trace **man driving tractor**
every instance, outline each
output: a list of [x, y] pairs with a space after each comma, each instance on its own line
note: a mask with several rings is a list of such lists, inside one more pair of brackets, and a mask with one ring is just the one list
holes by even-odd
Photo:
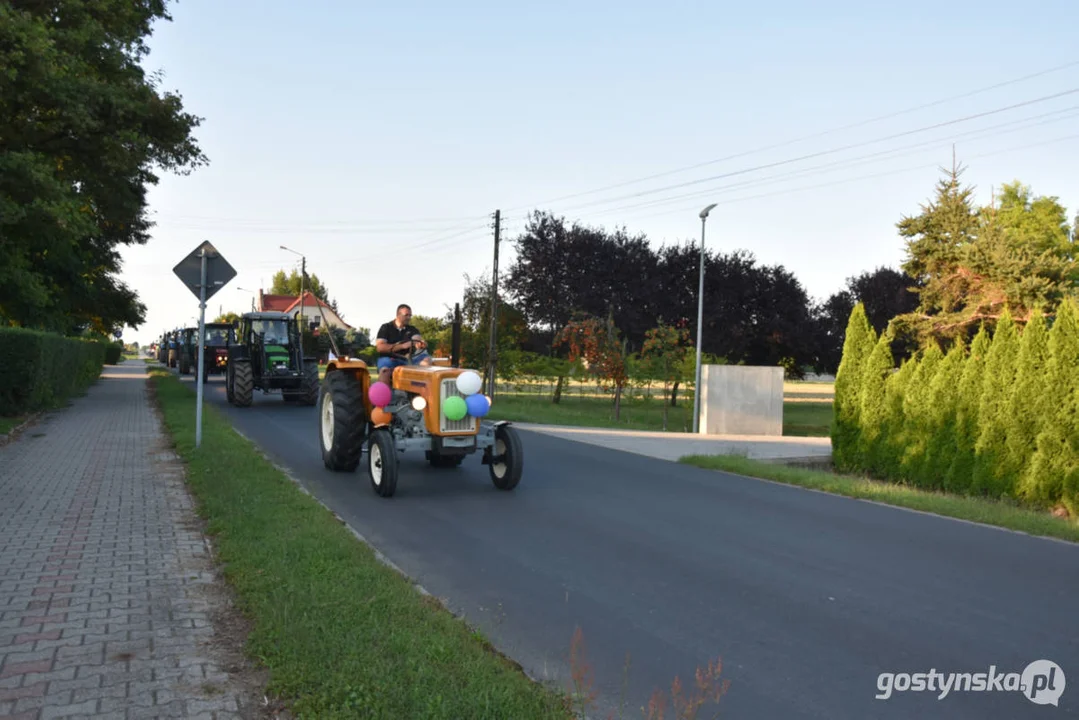
[[[412, 313], [410, 305], [402, 304], [397, 307], [395, 319], [382, 325], [377, 332], [375, 347], [378, 353], [377, 366], [379, 370], [379, 381], [391, 386], [393, 368], [411, 363], [415, 365], [432, 365], [432, 359], [427, 350], [427, 346], [418, 329], [410, 324]], [[408, 353], [414, 349], [419, 350], [408, 360], [394, 356]]]

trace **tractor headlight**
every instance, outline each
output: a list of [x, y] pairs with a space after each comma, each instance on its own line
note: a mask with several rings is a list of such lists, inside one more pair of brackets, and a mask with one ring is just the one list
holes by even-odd
[[426, 407], [427, 403], [424, 397], [417, 395], [412, 398], [411, 405], [415, 410], [419, 411], [423, 411]]

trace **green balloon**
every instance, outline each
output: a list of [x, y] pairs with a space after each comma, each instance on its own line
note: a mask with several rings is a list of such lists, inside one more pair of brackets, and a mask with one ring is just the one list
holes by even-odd
[[443, 412], [447, 418], [454, 421], [461, 420], [467, 413], [467, 406], [465, 400], [458, 396], [451, 396], [444, 401], [443, 408]]

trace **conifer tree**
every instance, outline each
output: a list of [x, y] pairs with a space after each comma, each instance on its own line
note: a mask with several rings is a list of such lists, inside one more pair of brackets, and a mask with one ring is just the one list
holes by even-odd
[[1061, 303], [1049, 334], [1050, 358], [1048, 362], [1051, 410], [1036, 439], [1036, 450], [1022, 481], [1028, 497], [1041, 503], [1053, 504], [1061, 500], [1065, 481], [1079, 465], [1079, 453], [1077, 433], [1079, 393], [1079, 316], [1074, 300], [1069, 299]]
[[997, 324], [987, 355], [978, 413], [979, 420], [978, 435], [975, 445], [975, 458], [971, 489], [975, 493], [1000, 498], [1012, 481], [1004, 476], [1002, 462], [1006, 454], [1006, 438], [1008, 426], [1009, 395], [1015, 384], [1016, 363], [1020, 348], [1020, 341], [1017, 329], [1009, 310], [1005, 307]]
[[864, 366], [876, 343], [876, 335], [868, 320], [863, 303], [857, 303], [851, 313], [846, 330], [842, 359], [836, 375], [833, 406], [834, 416], [832, 435], [833, 462], [838, 471], [849, 471], [857, 469], [859, 446], [860, 387]]
[[959, 394], [966, 351], [965, 345], [960, 337], [956, 339], [944, 359], [930, 387], [929, 420], [929, 439], [923, 473], [925, 487], [938, 490], [943, 489], [945, 477], [955, 455], [956, 449], [957, 417]]
[[1035, 311], [1022, 332], [1016, 377], [1009, 401], [1006, 447], [1007, 451], [1001, 462], [1003, 476], [1011, 479], [1016, 484], [1009, 489], [1012, 496], [1025, 497], [1034, 489], [1027, 486], [1023, 480], [1035, 449], [1036, 440], [1053, 408], [1050, 399], [1053, 389], [1049, 383], [1049, 338], [1045, 319], [1040, 311]]
[[919, 364], [915, 357], [903, 362], [898, 371], [890, 375], [885, 384], [886, 417], [881, 439], [877, 451], [876, 462], [878, 469], [878, 477], [896, 480], [902, 479], [901, 463], [909, 434], [908, 420], [905, 409], [905, 399], [914, 374]]
[[894, 368], [894, 360], [891, 350], [891, 345], [894, 337], [889, 327], [879, 338], [872, 352], [867, 359], [862, 376], [860, 396], [860, 429], [858, 463], [861, 468], [872, 473], [880, 473], [882, 468], [878, 465], [881, 457], [887, 413], [886, 396], [886, 383]]
[[951, 492], [964, 493], [969, 491], [974, 471], [974, 447], [979, 434], [978, 415], [985, 363], [985, 356], [989, 348], [990, 337], [983, 323], [972, 341], [968, 355], [964, 361], [960, 384], [957, 395], [956, 412], [955, 454], [945, 477], [945, 489]]
[[907, 387], [904, 402], [904, 410], [907, 421], [907, 440], [901, 465], [901, 474], [904, 479], [914, 484], [921, 486], [925, 484], [925, 475], [926, 455], [931, 433], [928, 423], [930, 412], [931, 394], [930, 389], [940, 364], [943, 359], [943, 354], [937, 342], [931, 339], [920, 353], [918, 363], [910, 382]]

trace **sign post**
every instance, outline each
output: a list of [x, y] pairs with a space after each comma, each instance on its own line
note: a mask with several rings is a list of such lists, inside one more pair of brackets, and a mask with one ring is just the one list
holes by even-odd
[[207, 300], [236, 275], [236, 271], [218, 252], [211, 243], [205, 241], [174, 267], [174, 272], [180, 279], [199, 299], [198, 362], [195, 380], [197, 388], [196, 423], [196, 448], [201, 446], [203, 391], [205, 367], [205, 310]]

